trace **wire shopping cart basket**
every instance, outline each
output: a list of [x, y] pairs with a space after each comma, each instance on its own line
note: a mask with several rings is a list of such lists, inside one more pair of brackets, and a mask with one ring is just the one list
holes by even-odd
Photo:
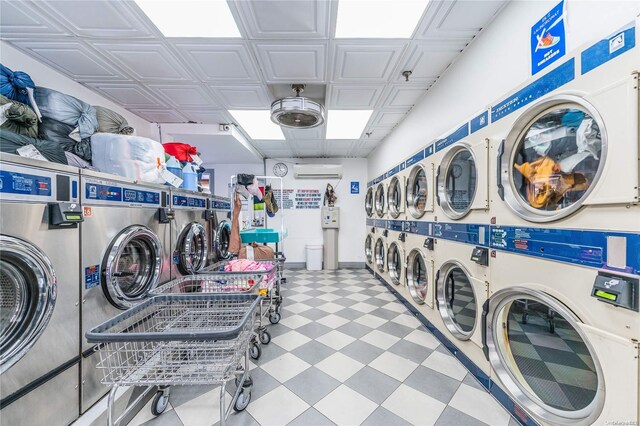
[[[124, 312], [86, 333], [87, 342], [99, 344], [100, 360], [97, 367], [104, 370], [103, 384], [112, 385], [108, 400], [107, 422], [109, 426], [113, 425], [113, 406], [118, 386], [157, 386], [158, 390], [152, 404], [152, 414], [157, 415], [163, 412], [169, 401], [169, 385], [184, 385], [220, 384], [220, 419], [222, 426], [232, 410], [241, 411], [247, 407], [251, 397], [252, 381], [249, 375], [249, 349], [257, 317], [256, 313], [262, 298], [257, 294], [168, 294], [154, 296], [139, 305]], [[225, 405], [226, 384], [234, 378], [237, 389], [229, 405]]]

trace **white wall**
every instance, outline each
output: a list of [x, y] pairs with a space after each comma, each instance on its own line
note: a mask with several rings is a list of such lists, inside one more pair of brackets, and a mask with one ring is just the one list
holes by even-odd
[[149, 122], [121, 107], [86, 87], [67, 77], [55, 70], [18, 50], [5, 42], [0, 41], [0, 62], [7, 67], [14, 71], [23, 71], [30, 75], [36, 86], [47, 87], [75, 97], [92, 105], [102, 106], [110, 109], [122, 115], [135, 130], [137, 135], [147, 137], [152, 137], [151, 130]]
[[[364, 208], [364, 199], [366, 190], [367, 174], [367, 159], [348, 159], [333, 158], [329, 159], [294, 159], [266, 160], [266, 168], [267, 174], [271, 175], [274, 163], [283, 162], [289, 167], [289, 173], [284, 179], [283, 185], [285, 189], [319, 189], [323, 195], [327, 184], [331, 182], [337, 195], [336, 206], [340, 207], [340, 225], [338, 246], [339, 262], [364, 262], [363, 244], [366, 230], [363, 224], [366, 219]], [[306, 262], [305, 248], [306, 244], [322, 244], [322, 234], [320, 210], [312, 210], [280, 210], [274, 219], [269, 219], [271, 224], [280, 224], [280, 213], [284, 212], [285, 225], [288, 229], [289, 234], [285, 241], [285, 253], [288, 262]], [[343, 176], [341, 180], [295, 179], [293, 175], [293, 165], [304, 163], [343, 164]], [[360, 194], [356, 195], [350, 193], [350, 181], [360, 181]]]
[[[509, 3], [494, 21], [478, 37], [425, 95], [404, 120], [380, 145], [369, 157], [369, 179], [376, 177], [474, 115], [489, 106], [494, 101], [511, 91], [531, 76], [530, 45], [530, 28], [560, 0], [516, 1]], [[640, 13], [640, 1], [603, 0], [597, 1], [565, 0], [567, 13], [566, 29], [567, 39], [567, 53], [583, 44], [608, 35], [632, 20]], [[562, 63], [561, 58], [548, 69]]]
[[228, 196], [228, 185], [230, 181], [230, 177], [239, 173], [244, 173], [258, 175], [264, 175], [264, 165], [261, 163], [255, 164], [204, 164], [203, 166], [208, 170], [215, 170], [214, 179], [214, 194], [225, 197]]

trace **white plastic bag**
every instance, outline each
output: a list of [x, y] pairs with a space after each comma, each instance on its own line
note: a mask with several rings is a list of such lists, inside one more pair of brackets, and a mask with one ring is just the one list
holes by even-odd
[[163, 184], [164, 180], [161, 176], [158, 164], [164, 162], [164, 147], [158, 142], [145, 137], [103, 133], [97, 133], [91, 136], [91, 143], [93, 155], [92, 161], [95, 168], [100, 171], [114, 174], [145, 182]]

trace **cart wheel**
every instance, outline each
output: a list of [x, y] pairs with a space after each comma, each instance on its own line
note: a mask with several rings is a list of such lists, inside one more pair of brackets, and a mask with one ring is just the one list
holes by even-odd
[[261, 333], [260, 334], [260, 342], [264, 345], [265, 345], [269, 344], [271, 340], [271, 336], [269, 332], [265, 330]]
[[256, 343], [253, 343], [250, 350], [250, 357], [255, 360], [257, 360], [260, 358], [261, 354], [261, 350], [260, 346]]
[[276, 324], [280, 322], [281, 317], [280, 313], [276, 312], [274, 312], [270, 315], [269, 320], [271, 324]]
[[243, 388], [238, 397], [234, 405], [234, 410], [238, 412], [245, 410], [249, 403], [251, 399], [251, 390], [252, 389], [243, 387]]
[[[245, 380], [242, 386], [243, 387], [245, 388], [250, 387], [254, 384], [253, 383], [251, 376], [248, 376]], [[240, 380], [237, 376], [235, 380], [236, 387], [240, 386], [239, 385], [239, 380]]]
[[165, 393], [159, 390], [154, 397], [151, 407], [151, 411], [154, 416], [157, 416], [163, 413], [167, 407], [169, 402], [169, 395], [165, 395]]

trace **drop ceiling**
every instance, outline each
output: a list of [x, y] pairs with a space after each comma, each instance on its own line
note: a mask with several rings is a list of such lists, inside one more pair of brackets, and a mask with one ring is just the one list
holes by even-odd
[[[242, 38], [166, 38], [134, 2], [98, 0], [86, 1], [2, 1], [0, 5], [0, 37], [14, 46], [149, 121], [163, 123], [196, 122], [208, 124], [235, 123], [228, 110], [265, 109], [293, 83], [307, 83], [310, 89], [306, 95], [325, 102], [326, 109], [351, 109], [374, 110], [359, 139], [326, 140], [326, 126], [307, 130], [284, 130], [285, 140], [253, 140], [244, 132], [250, 143], [265, 157], [366, 157], [398, 124], [480, 31], [491, 22], [506, 2], [502, 0], [433, 0], [428, 4], [411, 37], [406, 39], [351, 39], [335, 38], [338, 2], [334, 0], [250, 0], [227, 1]], [[408, 83], [401, 74], [404, 70], [413, 71]]]

